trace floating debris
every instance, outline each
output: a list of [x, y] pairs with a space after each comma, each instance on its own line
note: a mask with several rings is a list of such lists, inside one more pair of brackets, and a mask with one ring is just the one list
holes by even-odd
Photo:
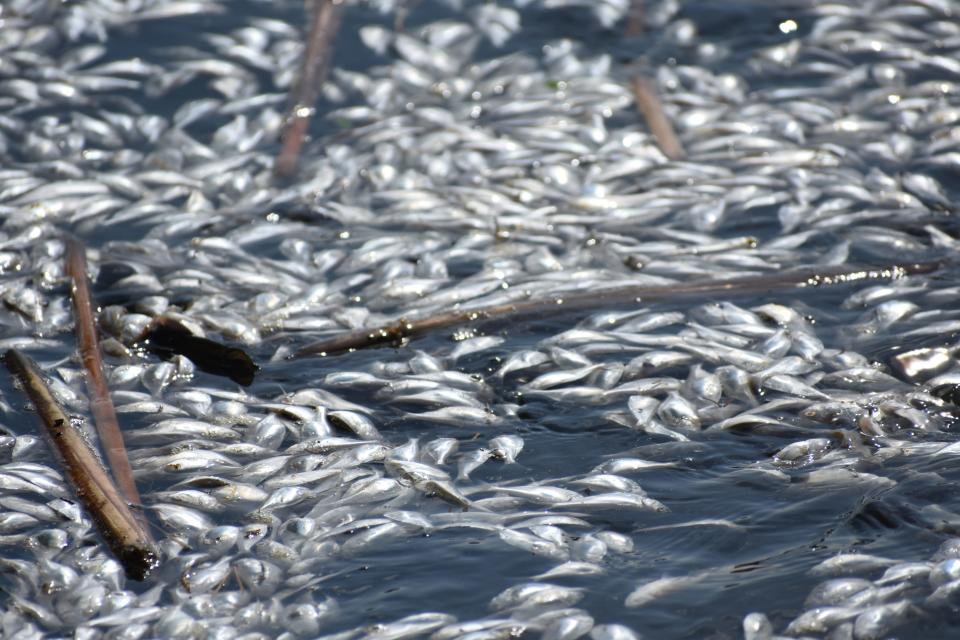
[[154, 541], [141, 516], [135, 515], [125, 496], [119, 491], [90, 444], [58, 405], [34, 363], [13, 348], [4, 354], [4, 360], [8, 368], [22, 386], [43, 421], [49, 441], [59, 456], [70, 480], [73, 490], [91, 515], [107, 544], [121, 563], [127, 576], [135, 580], [144, 581], [157, 566], [159, 561]]
[[295, 91], [291, 92], [291, 109], [283, 136], [283, 145], [274, 165], [274, 173], [277, 177], [290, 178], [296, 170], [307, 129], [316, 106], [322, 84], [326, 77], [333, 51], [333, 44], [339, 29], [345, 4], [344, 0], [317, 0], [312, 3], [312, 15], [310, 31], [307, 37], [307, 48], [303, 55], [303, 62]]
[[175, 354], [184, 355], [200, 369], [208, 373], [224, 376], [243, 386], [249, 386], [253, 381], [258, 368], [248, 354], [240, 348], [228, 347], [210, 339], [194, 335], [187, 327], [171, 318], [161, 317], [153, 321], [135, 341], [145, 344], [150, 351], [167, 360]]
[[[73, 238], [66, 240], [66, 262], [65, 271], [72, 281], [72, 297], [76, 320], [75, 325], [79, 350], [86, 374], [86, 380], [90, 395], [90, 410], [93, 416], [101, 446], [121, 492], [127, 503], [138, 509], [142, 507], [140, 496], [134, 478], [113, 403], [107, 385], [100, 351], [92, 299], [90, 294], [84, 244]], [[141, 513], [134, 516], [141, 520], [140, 527], [144, 532], [148, 529]]]

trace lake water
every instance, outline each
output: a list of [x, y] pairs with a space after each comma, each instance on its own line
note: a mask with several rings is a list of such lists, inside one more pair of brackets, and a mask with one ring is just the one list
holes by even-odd
[[[142, 584], [127, 579], [67, 490], [23, 395], [9, 378], [0, 383], [0, 631], [3, 637], [492, 638], [953, 638], [960, 613], [960, 471], [957, 464], [957, 230], [960, 2], [646, 2], [643, 34], [624, 35], [628, 2], [349, 2], [297, 176], [284, 182], [271, 175], [308, 20], [301, 2], [7, 1], [0, 8], [0, 342], [38, 360], [71, 415], [88, 416], [62, 259], [65, 232], [87, 243], [112, 391], [163, 564]], [[552, 310], [436, 330], [395, 345], [323, 357], [289, 358], [298, 348], [348, 331], [533, 298], [558, 301]], [[175, 318], [194, 332], [247, 350], [261, 368], [249, 387], [202, 371], [182, 355], [166, 363], [134, 340], [157, 315]], [[759, 289], [572, 308], [561, 300], [626, 285], [682, 289], [687, 282], [768, 275]], [[685, 159], [667, 159], [633, 104], [630, 81], [641, 74], [654, 85], [685, 149]], [[855, 270], [939, 260], [925, 273], [799, 287], [778, 275], [802, 268]]]

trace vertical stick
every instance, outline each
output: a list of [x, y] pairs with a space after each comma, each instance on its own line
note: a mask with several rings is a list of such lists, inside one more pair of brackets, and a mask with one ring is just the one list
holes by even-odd
[[631, 0], [630, 9], [628, 15], [626, 28], [624, 33], [628, 37], [635, 37], [643, 34], [645, 30], [645, 13], [644, 0]]
[[685, 157], [685, 152], [682, 145], [664, 111], [655, 88], [652, 83], [641, 75], [635, 75], [631, 81], [631, 85], [637, 107], [641, 114], [645, 119], [660, 148], [667, 157], [672, 160], [677, 160]]
[[421, 0], [405, 0], [396, 8], [394, 19], [394, 31], [399, 33], [405, 31], [406, 20], [412, 10], [414, 10]]
[[311, 26], [299, 81], [292, 92], [291, 109], [283, 136], [282, 147], [274, 166], [274, 176], [280, 178], [289, 178], [296, 172], [300, 153], [310, 120], [315, 111], [315, 106], [329, 66], [333, 44], [340, 26], [344, 4], [343, 0], [314, 0]]
[[98, 343], [97, 332], [88, 279], [85, 246], [78, 240], [70, 238], [66, 240], [66, 273], [72, 280], [72, 293], [78, 346], [86, 374], [86, 383], [90, 400], [90, 407], [104, 453], [115, 477], [121, 493], [127, 502], [137, 507], [141, 506], [141, 499], [135, 483], [120, 428], [106, 382]]

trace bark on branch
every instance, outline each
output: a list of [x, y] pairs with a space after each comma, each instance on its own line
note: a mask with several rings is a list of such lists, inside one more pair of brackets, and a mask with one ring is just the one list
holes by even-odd
[[895, 264], [873, 267], [832, 267], [797, 269], [774, 274], [723, 279], [703, 280], [659, 286], [627, 286], [601, 291], [582, 291], [523, 301], [455, 310], [421, 318], [406, 318], [378, 327], [359, 330], [308, 344], [292, 354], [291, 358], [335, 355], [367, 347], [400, 345], [407, 339], [433, 331], [471, 323], [483, 323], [488, 321], [555, 314], [560, 310], [574, 310], [593, 309], [631, 303], [674, 302], [711, 296], [731, 296], [765, 294], [781, 294], [807, 287], [826, 286], [900, 277], [904, 275], [926, 273], [939, 269], [945, 262], [934, 262]]
[[132, 511], [83, 435], [75, 428], [54, 398], [42, 375], [31, 360], [16, 350], [11, 348], [4, 356], [6, 366], [29, 398], [43, 421], [48, 440], [62, 464], [74, 491], [88, 512], [110, 548], [120, 562], [129, 578], [143, 581], [157, 565], [158, 559], [154, 541], [142, 519]]
[[680, 160], [686, 156], [685, 151], [671, 123], [667, 117], [653, 83], [641, 75], [635, 75], [631, 81], [631, 87], [636, 105], [656, 140], [662, 152], [671, 160]]
[[119, 424], [106, 381], [99, 346], [95, 317], [88, 279], [85, 246], [79, 240], [67, 238], [66, 272], [72, 281], [72, 294], [78, 347], [86, 374], [86, 381], [91, 411], [103, 451], [121, 492], [127, 502], [139, 508], [141, 503]]
[[646, 26], [644, 0], [632, 0], [630, 4], [625, 31], [626, 37], [635, 37], [643, 34]]
[[290, 178], [296, 171], [301, 150], [311, 118], [314, 112], [319, 93], [326, 76], [332, 54], [333, 45], [340, 26], [344, 4], [343, 0], [314, 0], [311, 25], [300, 75], [296, 86], [291, 92], [291, 108], [283, 136], [282, 147], [274, 166], [274, 175], [279, 178]]

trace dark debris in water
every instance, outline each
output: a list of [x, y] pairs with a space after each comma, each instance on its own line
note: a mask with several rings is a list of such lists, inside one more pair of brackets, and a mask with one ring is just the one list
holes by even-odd
[[251, 385], [259, 368], [248, 354], [242, 348], [228, 346], [207, 338], [195, 335], [186, 327], [175, 319], [167, 317], [159, 317], [154, 320], [135, 341], [165, 360], [177, 355], [185, 356], [204, 372], [225, 377], [243, 386]]

